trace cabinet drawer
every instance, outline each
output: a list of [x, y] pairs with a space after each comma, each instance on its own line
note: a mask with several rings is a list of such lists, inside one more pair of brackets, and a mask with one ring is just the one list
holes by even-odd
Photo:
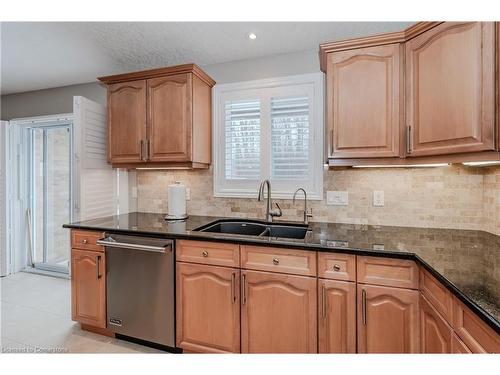
[[474, 353], [500, 353], [500, 336], [489, 327], [460, 301], [454, 297], [453, 327], [456, 333], [469, 349]]
[[452, 322], [453, 300], [451, 293], [436, 279], [427, 271], [421, 268], [420, 271], [420, 277], [419, 281], [420, 287], [420, 291], [431, 304], [445, 319], [451, 326]]
[[408, 260], [395, 259], [376, 257], [369, 257], [357, 256], [357, 281], [361, 283], [377, 285], [416, 289], [418, 288], [418, 267], [414, 261]]
[[277, 272], [300, 275], [316, 276], [316, 251], [297, 250], [241, 245], [241, 260], [242, 268], [248, 269]]
[[356, 281], [356, 255], [335, 253], [324, 253], [320, 252], [318, 255], [318, 276], [321, 278], [331, 279], [345, 281]]
[[186, 240], [180, 240], [176, 242], [176, 260], [181, 261], [203, 264], [216, 265], [232, 267], [239, 267], [240, 260], [239, 249], [239, 245], [235, 244]]
[[72, 248], [74, 248], [93, 251], [104, 252], [104, 247], [97, 244], [97, 240], [104, 238], [104, 234], [105, 233], [101, 232], [82, 230], [71, 230], [71, 244]]

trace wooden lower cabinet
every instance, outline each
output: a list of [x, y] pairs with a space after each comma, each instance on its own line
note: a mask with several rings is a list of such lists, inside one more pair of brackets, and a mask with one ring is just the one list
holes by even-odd
[[317, 279], [313, 277], [296, 276], [264, 272], [242, 270], [241, 277], [242, 286], [241, 295], [241, 345], [242, 353], [317, 353]]
[[106, 328], [106, 308], [105, 257], [105, 253], [101, 252], [71, 249], [71, 286], [72, 308], [72, 319], [81, 323], [95, 327], [102, 328]]
[[453, 330], [448, 324], [422, 295], [420, 298], [420, 321], [421, 353], [451, 353], [451, 346]]
[[191, 352], [214, 353], [240, 353], [240, 324], [239, 269], [214, 266], [183, 263], [177, 263], [176, 319], [176, 343], [178, 347]]
[[319, 305], [318, 308], [318, 333], [319, 353], [356, 353], [356, 284], [351, 282], [329, 280], [319, 279], [318, 286]]
[[419, 353], [419, 329], [418, 312], [419, 292], [415, 290], [389, 287], [358, 284], [357, 296], [358, 348], [358, 353]]

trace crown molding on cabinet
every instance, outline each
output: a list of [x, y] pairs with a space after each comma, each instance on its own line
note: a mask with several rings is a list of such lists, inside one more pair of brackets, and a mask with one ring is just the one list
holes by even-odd
[[397, 43], [403, 43], [432, 28], [442, 23], [443, 22], [419, 22], [402, 31], [375, 35], [340, 41], [322, 43], [319, 50], [320, 60], [320, 67], [323, 72], [326, 72], [326, 61], [328, 53], [364, 47], [376, 46]]
[[211, 87], [213, 87], [216, 82], [209, 76], [196, 64], [184, 64], [173, 66], [153, 69], [135, 72], [121, 74], [101, 77], [98, 77], [98, 80], [106, 84], [110, 84], [142, 79], [148, 79], [152, 78], [185, 73], [191, 73], [195, 75], [205, 83]]

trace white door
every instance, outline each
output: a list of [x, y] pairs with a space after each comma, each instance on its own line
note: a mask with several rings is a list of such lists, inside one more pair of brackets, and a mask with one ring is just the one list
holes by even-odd
[[8, 209], [7, 190], [7, 141], [8, 121], [0, 121], [0, 276], [5, 276], [9, 274], [10, 253], [8, 241], [8, 234], [7, 213]]

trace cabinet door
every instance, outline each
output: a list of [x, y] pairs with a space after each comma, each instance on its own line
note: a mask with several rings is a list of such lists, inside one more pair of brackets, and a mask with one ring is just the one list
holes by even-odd
[[176, 293], [177, 311], [176, 317], [177, 321], [177, 346], [188, 351], [206, 353], [240, 353], [240, 313], [239, 290], [239, 269], [183, 263], [177, 263], [177, 289]]
[[494, 82], [495, 72], [494, 39], [494, 24], [479, 22], [445, 22], [406, 43], [406, 104], [407, 124], [410, 134], [410, 156], [433, 155], [480, 151], [494, 149], [494, 109], [495, 101]]
[[454, 354], [469, 354], [473, 353], [471, 351], [459, 337], [454, 333], [452, 333], [451, 346], [451, 353]]
[[358, 284], [358, 353], [419, 353], [419, 337], [418, 304], [419, 292], [415, 290]]
[[148, 148], [149, 161], [161, 161], [165, 162], [174, 161], [190, 161], [192, 153], [191, 147], [192, 135], [192, 78], [191, 74], [180, 74], [150, 79], [147, 81], [148, 91], [148, 137], [149, 141]]
[[252, 271], [242, 271], [242, 301], [241, 324], [241, 344], [243, 353], [317, 353], [317, 278]]
[[105, 281], [105, 253], [99, 252], [71, 249], [71, 259], [72, 319], [81, 323], [100, 328], [106, 328], [106, 310]]
[[329, 132], [329, 157], [337, 158], [393, 157], [399, 156], [401, 123], [400, 106], [402, 102], [400, 85], [402, 81], [400, 77], [402, 73], [400, 54], [401, 44], [384, 45], [353, 50], [330, 53], [327, 59], [327, 120]]
[[321, 302], [318, 309], [318, 319], [319, 353], [356, 353], [356, 284], [351, 282], [324, 280], [320, 279], [318, 287], [319, 298]]
[[144, 161], [145, 155], [143, 151], [146, 140], [146, 81], [143, 80], [113, 84], [108, 87], [108, 158], [111, 163], [135, 163]]
[[421, 343], [421, 353], [451, 353], [452, 328], [447, 323], [429, 303], [424, 297], [420, 297], [420, 321]]

